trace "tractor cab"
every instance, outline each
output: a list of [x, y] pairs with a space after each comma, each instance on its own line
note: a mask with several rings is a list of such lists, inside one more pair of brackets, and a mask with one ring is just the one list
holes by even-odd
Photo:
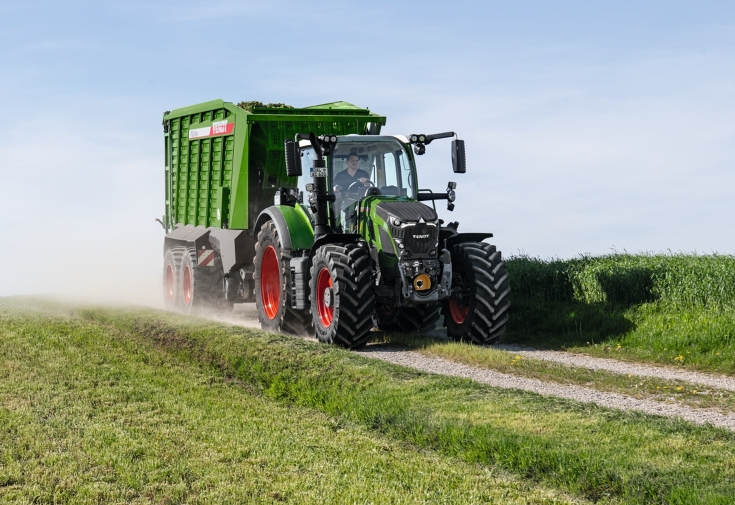
[[[378, 197], [382, 200], [416, 199], [417, 192], [417, 181], [414, 159], [407, 144], [393, 136], [347, 136], [340, 137], [326, 160], [327, 180], [327, 192], [334, 197], [330, 210], [336, 232], [357, 233], [357, 208], [360, 201], [369, 196]], [[306, 142], [301, 152], [301, 162], [303, 167], [313, 167], [313, 160], [317, 157], [314, 148]], [[299, 179], [299, 189], [308, 193], [309, 184], [312, 180], [313, 171], [302, 175]]]

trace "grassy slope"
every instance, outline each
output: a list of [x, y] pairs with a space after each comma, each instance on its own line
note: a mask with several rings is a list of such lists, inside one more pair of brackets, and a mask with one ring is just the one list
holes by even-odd
[[344, 419], [273, 399], [256, 392], [252, 386], [154, 347], [149, 342], [89, 320], [10, 310], [0, 302], [0, 501], [107, 503], [151, 502], [268, 503], [415, 503], [431, 502], [568, 503], [564, 494], [529, 483], [498, 470], [463, 462], [393, 440]]
[[616, 254], [602, 257], [583, 257], [571, 260], [543, 260], [521, 257], [508, 260], [512, 292], [512, 315], [505, 341], [550, 348], [559, 348], [601, 356], [640, 361], [647, 361], [726, 373], [735, 375], [735, 256], [659, 255], [638, 255]]
[[92, 310], [83, 312], [84, 317], [119, 329], [121, 338], [145, 338], [185, 359], [212, 364], [224, 375], [245, 382], [268, 397], [299, 406], [313, 408], [346, 421], [355, 422], [374, 431], [472, 463], [498, 467], [590, 499], [621, 499], [630, 503], [727, 503], [735, 493], [735, 436], [730, 432], [632, 413], [619, 412], [528, 393], [494, 389], [465, 380], [429, 375], [373, 360], [349, 352], [296, 339], [199, 321], [183, 320], [153, 312]]

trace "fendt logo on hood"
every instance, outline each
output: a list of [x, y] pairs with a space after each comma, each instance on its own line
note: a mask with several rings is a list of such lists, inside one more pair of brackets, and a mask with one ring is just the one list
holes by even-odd
[[428, 234], [424, 234], [420, 235], [413, 235], [413, 238], [416, 239], [425, 239], [430, 237], [430, 235]]

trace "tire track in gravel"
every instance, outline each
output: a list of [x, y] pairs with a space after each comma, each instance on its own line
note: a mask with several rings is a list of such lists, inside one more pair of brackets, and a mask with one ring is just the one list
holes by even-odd
[[372, 345], [358, 352], [363, 355], [430, 373], [469, 379], [495, 387], [510, 389], [516, 389], [588, 403], [593, 403], [603, 407], [625, 410], [632, 410], [654, 415], [679, 418], [699, 425], [708, 424], [735, 432], [735, 414], [723, 414], [714, 410], [692, 408], [670, 403], [639, 399], [616, 393], [603, 392], [584, 387], [558, 384], [469, 366], [436, 357], [428, 357], [413, 351], [408, 351], [388, 346]]
[[735, 378], [722, 375], [711, 374], [662, 366], [649, 365], [627, 362], [606, 358], [600, 358], [560, 351], [540, 350], [526, 347], [503, 344], [492, 345], [492, 348], [508, 351], [527, 358], [552, 362], [593, 370], [601, 370], [623, 375], [630, 375], [670, 380], [679, 380], [723, 390], [735, 391]]

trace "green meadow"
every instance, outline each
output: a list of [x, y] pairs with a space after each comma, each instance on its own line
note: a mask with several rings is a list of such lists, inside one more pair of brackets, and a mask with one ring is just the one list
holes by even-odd
[[9, 502], [272, 503], [729, 503], [735, 492], [735, 434], [720, 429], [511, 390], [496, 389], [467, 380], [432, 375], [370, 359], [364, 355], [290, 337], [147, 310], [52, 307], [22, 308], [5, 300], [0, 305], [0, 500]]

